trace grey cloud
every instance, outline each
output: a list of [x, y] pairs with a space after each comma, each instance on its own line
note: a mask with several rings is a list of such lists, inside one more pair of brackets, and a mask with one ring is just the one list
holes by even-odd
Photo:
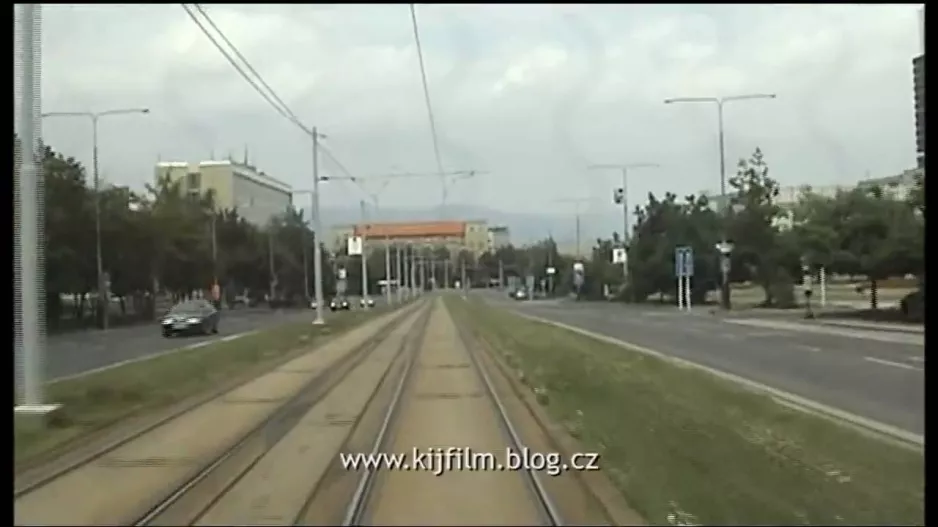
[[[716, 187], [716, 122], [712, 108], [664, 107], [663, 97], [690, 95], [720, 95], [733, 90], [777, 92], [779, 99], [726, 109], [729, 162], [763, 146], [774, 173], [784, 184], [829, 183], [896, 172], [914, 164], [910, 58], [917, 53], [915, 6], [549, 6], [505, 4], [480, 6], [438, 5], [418, 8], [445, 165], [451, 169], [482, 168], [492, 175], [461, 183], [453, 201], [519, 211], [544, 210], [557, 197], [588, 193], [607, 203], [613, 176], [585, 173], [581, 166], [589, 162], [653, 161], [663, 164], [661, 170], [633, 179], [632, 196], [672, 189], [681, 193]], [[45, 6], [43, 107], [47, 110], [99, 110], [117, 106], [151, 106], [154, 113], [146, 118], [128, 117], [101, 125], [102, 166], [114, 181], [139, 186], [150, 177], [157, 156], [195, 160], [211, 152], [240, 155], [246, 142], [261, 168], [302, 188], [310, 180], [310, 141], [280, 118], [234, 71], [176, 5]], [[435, 170], [407, 6], [269, 5], [209, 5], [208, 12], [297, 114], [329, 135], [328, 147], [357, 175]], [[90, 138], [85, 123], [51, 119], [43, 125], [49, 143], [90, 162]], [[392, 183], [385, 192], [387, 206], [430, 207], [439, 203], [439, 185], [429, 180]], [[323, 191], [331, 202], [354, 204], [357, 190], [338, 183]], [[505, 81], [525, 66], [527, 74], [512, 84]]]

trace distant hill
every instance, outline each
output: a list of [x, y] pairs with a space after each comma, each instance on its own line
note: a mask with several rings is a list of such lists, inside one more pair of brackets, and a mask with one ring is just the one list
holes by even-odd
[[[419, 209], [383, 208], [375, 221], [425, 221], [439, 219], [443, 217], [462, 220], [485, 220], [491, 225], [503, 225], [509, 227], [512, 244], [522, 245], [543, 239], [552, 234], [560, 247], [570, 252], [575, 251], [575, 216], [570, 213], [540, 213], [534, 214], [509, 212], [471, 205], [453, 205], [447, 207], [445, 216], [441, 214], [439, 209]], [[608, 237], [613, 230], [621, 230], [621, 214], [610, 208], [607, 212], [589, 212], [581, 215], [581, 245], [585, 252], [593, 240], [598, 237]], [[324, 226], [328, 229], [335, 225], [354, 223], [360, 221], [360, 210], [356, 207], [322, 207], [322, 218]], [[304, 215], [309, 219], [310, 211], [304, 210]]]

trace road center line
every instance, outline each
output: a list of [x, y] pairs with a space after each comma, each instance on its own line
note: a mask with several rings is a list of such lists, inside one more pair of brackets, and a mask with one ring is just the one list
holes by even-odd
[[917, 371], [924, 371], [924, 369], [916, 366], [911, 365], [877, 358], [873, 357], [864, 357], [865, 360], [876, 363], [888, 366], [910, 370]]

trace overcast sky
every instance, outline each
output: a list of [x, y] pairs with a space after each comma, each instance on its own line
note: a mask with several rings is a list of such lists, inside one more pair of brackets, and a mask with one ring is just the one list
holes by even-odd
[[[452, 200], [506, 210], [537, 211], [558, 207], [556, 199], [590, 195], [609, 208], [616, 172], [586, 172], [589, 163], [659, 163], [661, 168], [636, 170], [629, 184], [633, 197], [669, 190], [685, 193], [718, 188], [717, 118], [712, 105], [663, 105], [665, 97], [776, 93], [778, 99], [729, 103], [725, 111], [728, 166], [761, 146], [774, 176], [784, 185], [849, 183], [867, 176], [888, 176], [915, 165], [911, 60], [919, 51], [917, 6], [800, 5], [794, 6], [433, 5], [416, 8], [444, 168], [489, 171], [454, 188]], [[155, 160], [198, 161], [214, 155], [242, 157], [246, 144], [252, 163], [300, 189], [311, 186], [310, 141], [276, 113], [234, 70], [178, 5], [43, 6], [42, 111], [81, 111], [146, 106], [151, 115], [116, 117], [100, 121], [100, 170], [109, 182], [139, 187], [152, 179]], [[355, 176], [401, 171], [434, 172], [435, 162], [408, 7], [404, 5], [211, 5], [204, 7], [219, 27], [302, 120], [328, 134], [327, 147]], [[90, 164], [91, 136], [87, 121], [46, 118], [43, 135], [53, 147]], [[427, 208], [439, 203], [439, 184], [428, 179], [395, 182], [383, 192], [382, 205]], [[329, 183], [323, 197], [329, 204], [356, 204], [361, 194], [348, 184]]]

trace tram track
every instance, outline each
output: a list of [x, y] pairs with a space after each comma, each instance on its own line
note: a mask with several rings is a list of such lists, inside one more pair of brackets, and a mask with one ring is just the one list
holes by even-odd
[[403, 326], [428, 309], [424, 301], [384, 316], [370, 324], [370, 329], [356, 328], [332, 341], [261, 376], [199, 404], [182, 408], [114, 441], [73, 459], [14, 490], [14, 523], [18, 525], [129, 525], [148, 524], [164, 516], [153, 512], [171, 509], [161, 505], [187, 494], [179, 491], [234, 459], [242, 460], [250, 449], [245, 438], [262, 437], [269, 439], [284, 432], [274, 423], [286, 423], [305, 405], [311, 405], [334, 389], [348, 373], [363, 362]]

